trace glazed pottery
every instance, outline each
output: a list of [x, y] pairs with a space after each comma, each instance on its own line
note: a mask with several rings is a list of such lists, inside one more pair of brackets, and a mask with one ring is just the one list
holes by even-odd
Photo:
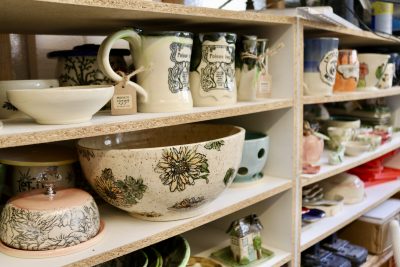
[[138, 112], [165, 112], [184, 111], [191, 110], [193, 106], [193, 102], [189, 88], [189, 72], [190, 60], [192, 51], [193, 37], [192, 33], [186, 32], [143, 32], [139, 33], [132, 29], [125, 29], [112, 34], [107, 37], [101, 45], [98, 56], [98, 60], [100, 68], [105, 74], [113, 80], [118, 82], [122, 80], [121, 76], [114, 72], [109, 61], [109, 56], [112, 45], [118, 40], [123, 39], [129, 41], [134, 65], [136, 69], [144, 68], [144, 71], [137, 73], [137, 84], [130, 81], [129, 84], [135, 88], [140, 97], [138, 99]]
[[163, 266], [186, 267], [190, 257], [190, 252], [191, 252], [189, 244], [186, 239], [181, 236], [176, 236], [160, 242], [154, 245], [154, 248], [162, 255], [163, 261]]
[[0, 150], [0, 163], [7, 165], [7, 172], [9, 177], [12, 178], [12, 185], [11, 190], [13, 195], [22, 192], [29, 191], [34, 189], [43, 188], [43, 184], [39, 182], [38, 178], [40, 174], [45, 173], [52, 174], [61, 177], [61, 180], [56, 184], [61, 187], [73, 187], [76, 179], [76, 172], [73, 164], [78, 160], [74, 150], [64, 146], [45, 144], [39, 144], [41, 145], [36, 145], [8, 148]]
[[331, 150], [336, 150], [344, 143], [351, 140], [354, 135], [354, 130], [353, 128], [335, 127], [328, 127], [327, 132], [330, 139], [330, 140], [327, 141], [328, 147]]
[[112, 98], [114, 91], [114, 86], [96, 85], [91, 85], [87, 86], [83, 86], [61, 87], [37, 90], [7, 90], [7, 96], [11, 103], [23, 112], [34, 118], [37, 123], [42, 124], [65, 124], [80, 123], [90, 121], [93, 115], [98, 111]]
[[211, 259], [203, 257], [199, 257], [193, 256], [191, 257], [190, 257], [187, 267], [223, 267], [222, 265], [215, 261]]
[[318, 163], [322, 155], [322, 153], [324, 149], [324, 140], [321, 138], [311, 134], [307, 136], [303, 136], [303, 148], [302, 152], [303, 156], [302, 157], [303, 165], [307, 164], [311, 164], [312, 165]]
[[152, 247], [149, 247], [144, 250], [144, 251], [147, 256], [148, 260], [148, 267], [162, 267], [163, 265], [163, 261], [162, 256], [156, 249]]
[[257, 38], [256, 36], [242, 36], [240, 42], [241, 44], [236, 47], [237, 51], [236, 60], [236, 73], [235, 71], [237, 86], [237, 99], [240, 101], [253, 101], [256, 99], [257, 85], [258, 87], [259, 68], [257, 67], [258, 61]]
[[357, 156], [361, 154], [370, 150], [371, 150], [371, 145], [362, 141], [349, 141], [344, 144], [345, 150], [345, 154], [349, 156]]
[[335, 200], [338, 196], [342, 196], [344, 199], [344, 204], [354, 204], [360, 202], [364, 199], [364, 183], [356, 176], [345, 172], [334, 176], [328, 179], [321, 184], [324, 189], [324, 194], [326, 199], [331, 200]]
[[238, 171], [234, 180], [234, 183], [239, 184], [247, 183], [257, 181], [263, 178], [263, 174], [262, 171], [266, 163], [268, 157], [269, 143], [269, 138], [266, 134], [246, 131], [242, 159]]
[[395, 86], [400, 84], [400, 57], [398, 53], [391, 53], [390, 56], [389, 63], [392, 63], [394, 66], [395, 74], [394, 72], [393, 83], [392, 85]]
[[190, 87], [193, 98], [194, 106], [217, 106], [233, 104], [237, 103], [237, 90], [235, 76], [235, 50], [236, 34], [232, 33], [220, 33], [201, 33], [195, 36], [194, 41], [194, 50], [192, 54], [190, 70]]
[[[97, 85], [104, 84], [112, 84], [113, 82], [100, 71], [97, 61], [97, 55], [100, 45], [86, 44], [84, 45], [76, 46], [71, 50], [55, 51], [48, 53], [48, 58], [56, 58], [57, 60], [56, 76], [57, 76], [61, 86]], [[118, 71], [126, 71], [127, 67], [123, 57], [129, 55], [129, 50], [125, 49], [113, 49], [110, 54], [110, 63], [114, 70]]]
[[109, 203], [121, 209], [128, 211], [132, 216], [153, 221], [165, 221], [188, 218], [199, 214], [204, 210], [199, 208], [210, 202], [220, 195], [231, 183], [237, 171], [241, 159], [245, 130], [239, 127], [224, 125], [200, 124], [190, 124], [105, 136], [94, 137], [79, 140], [78, 145], [79, 158], [85, 177], [100, 196]]
[[305, 95], [331, 95], [333, 91], [333, 87], [335, 80], [338, 55], [338, 38], [332, 38], [324, 37], [322, 38], [313, 38], [305, 39], [304, 44], [304, 91]]
[[392, 63], [388, 63], [377, 85], [378, 89], [387, 89], [392, 87], [394, 74], [395, 74], [395, 65]]
[[360, 119], [355, 119], [347, 117], [337, 116], [331, 116], [329, 120], [324, 121], [326, 128], [331, 127], [350, 128], [357, 129], [361, 127], [361, 123]]
[[350, 92], [356, 89], [359, 77], [359, 62], [357, 56], [357, 50], [339, 50], [336, 76], [335, 83], [333, 89], [334, 92]]
[[100, 229], [100, 221], [98, 208], [92, 197], [84, 191], [75, 188], [67, 189], [63, 189], [55, 192], [53, 185], [59, 178], [52, 174], [47, 174], [43, 173], [41, 180], [46, 185], [46, 190], [40, 189], [22, 193], [10, 199], [7, 203], [2, 211], [0, 219], [0, 240], [8, 247], [20, 250], [37, 251], [54, 250], [66, 248], [81, 244], [95, 237], [98, 233]]
[[257, 67], [259, 72], [257, 86], [256, 98], [260, 99], [267, 98], [271, 97], [272, 92], [271, 91], [271, 83], [270, 76], [268, 68], [268, 58], [267, 54], [268, 46], [268, 39], [262, 38], [258, 38], [257, 41], [257, 50], [258, 56]]
[[382, 136], [373, 134], [359, 134], [355, 136], [355, 141], [359, 141], [369, 145], [371, 150], [374, 150], [380, 146], [382, 142]]
[[361, 90], [376, 90], [379, 82], [382, 77], [387, 65], [390, 56], [385, 54], [361, 53], [358, 57], [360, 64], [360, 68], [359, 81], [357, 87]]
[[0, 81], [0, 119], [19, 118], [26, 118], [27, 116], [23, 113], [19, 111], [16, 107], [11, 104], [7, 97], [7, 91], [11, 90], [20, 89], [39, 89], [56, 87], [60, 86], [58, 80], [52, 80], [16, 80]]

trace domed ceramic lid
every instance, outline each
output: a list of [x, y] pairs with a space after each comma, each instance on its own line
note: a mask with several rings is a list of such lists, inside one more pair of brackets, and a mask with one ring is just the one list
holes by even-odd
[[[47, 54], [48, 58], [66, 57], [83, 56], [97, 56], [97, 55], [100, 45], [92, 44], [85, 44], [83, 45], [75, 46], [72, 50], [68, 50], [54, 51]], [[130, 51], [127, 49], [112, 49], [110, 53], [111, 56], [126, 56], [130, 55]]]
[[41, 145], [34, 145], [3, 149], [0, 150], [0, 163], [16, 166], [57, 166], [69, 164], [73, 163], [77, 161], [77, 156], [74, 149], [67, 147], [56, 145], [43, 144]]

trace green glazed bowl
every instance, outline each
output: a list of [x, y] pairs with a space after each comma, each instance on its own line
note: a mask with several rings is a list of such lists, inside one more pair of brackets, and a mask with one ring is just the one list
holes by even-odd
[[186, 239], [181, 236], [176, 236], [171, 238], [170, 238], [159, 243], [154, 246], [157, 251], [162, 255], [163, 261], [163, 267], [186, 267], [190, 257], [190, 248], [189, 244]]

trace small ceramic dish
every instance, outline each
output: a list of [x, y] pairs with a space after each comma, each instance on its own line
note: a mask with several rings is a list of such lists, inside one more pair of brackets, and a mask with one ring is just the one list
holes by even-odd
[[319, 209], [316, 209], [312, 208], [314, 209], [309, 209], [307, 213], [302, 214], [302, 221], [308, 222], [309, 223], [317, 221], [325, 217], [326, 215], [324, 211]]
[[189, 244], [186, 239], [181, 236], [176, 236], [171, 238], [170, 238], [154, 245], [154, 248], [162, 255], [163, 261], [163, 266], [186, 267], [190, 257], [190, 248]]
[[114, 86], [98, 85], [91, 85], [89, 86], [81, 86], [63, 87], [35, 90], [26, 89], [12, 90], [7, 90], [7, 96], [11, 103], [21, 111], [35, 119], [38, 124], [65, 124], [80, 123], [90, 121], [93, 115], [98, 111], [112, 98], [114, 91]]
[[198, 257], [190, 257], [187, 267], [223, 267], [222, 265], [218, 263], [213, 260], [208, 258]]
[[355, 141], [359, 141], [365, 143], [363, 144], [368, 144], [370, 145], [370, 149], [373, 150], [377, 148], [381, 145], [382, 141], [382, 136], [373, 134], [360, 134], [355, 136]]
[[350, 117], [340, 116], [331, 116], [329, 120], [325, 121], [326, 127], [326, 128], [331, 127], [351, 128], [356, 129], [356, 128], [360, 128], [361, 124], [361, 123], [360, 119], [354, 119]]
[[348, 156], [357, 156], [361, 154], [370, 150], [371, 149], [371, 145], [369, 144], [367, 144], [361, 141], [349, 141], [344, 144], [345, 148], [345, 154]]

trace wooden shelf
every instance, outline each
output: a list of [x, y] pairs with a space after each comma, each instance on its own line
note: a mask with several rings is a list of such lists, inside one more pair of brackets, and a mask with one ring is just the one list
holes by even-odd
[[361, 46], [384, 45], [396, 45], [400, 43], [400, 39], [387, 35], [378, 35], [374, 33], [368, 31], [351, 29], [330, 24], [302, 19], [301, 22], [304, 28], [306, 37], [318, 37], [323, 36], [336, 37], [340, 38], [339, 43], [340, 46]]
[[96, 34], [103, 35], [127, 26], [148, 29], [158, 28], [158, 30], [175, 29], [195, 31], [196, 29], [203, 31], [212, 25], [228, 29], [241, 28], [251, 26], [257, 27], [270, 25], [294, 23], [295, 19], [290, 17], [276, 16], [253, 12], [240, 12], [206, 8], [188, 7], [182, 5], [161, 3], [142, 0], [121, 0], [115, 1], [101, 0], [3, 0], [0, 11], [1, 23], [0, 32], [11, 33], [60, 34]]
[[[211, 253], [225, 247], [229, 246], [230, 241], [228, 236], [224, 230], [218, 228], [208, 224], [201, 227], [195, 229], [184, 234], [184, 236], [188, 241], [190, 245], [191, 249], [191, 254], [195, 256], [205, 257], [209, 257]], [[267, 244], [263, 244], [263, 247], [270, 250], [274, 252], [274, 257], [256, 266], [259, 267], [279, 267], [287, 263], [291, 260], [291, 253], [280, 249], [275, 247], [270, 246]]]
[[391, 141], [384, 144], [377, 148], [375, 151], [367, 152], [355, 157], [351, 157], [345, 156], [344, 160], [341, 164], [337, 165], [329, 165], [328, 160], [328, 151], [325, 150], [319, 163], [321, 166], [319, 173], [313, 175], [309, 174], [303, 174], [300, 176], [301, 180], [301, 185], [304, 186], [317, 182], [350, 169], [372, 160], [400, 147], [400, 134], [396, 133]]
[[357, 100], [375, 98], [385, 97], [392, 96], [400, 94], [400, 87], [398, 86], [388, 89], [384, 89], [377, 91], [358, 91], [346, 93], [336, 93], [330, 96], [303, 96], [302, 98], [303, 104], [312, 104], [325, 103]]
[[386, 263], [388, 261], [393, 257], [393, 250], [391, 249], [379, 255], [368, 255], [367, 262], [360, 266], [363, 267], [379, 267]]
[[289, 99], [267, 99], [254, 102], [240, 102], [234, 105], [221, 107], [209, 107], [195, 108], [189, 112], [161, 113], [139, 113], [134, 115], [118, 116], [112, 116], [107, 112], [101, 112], [93, 117], [91, 121], [86, 123], [66, 125], [40, 125], [28, 119], [3, 120], [4, 128], [0, 130], [0, 148], [17, 146], [57, 141], [74, 139], [86, 137], [118, 133], [182, 124], [209, 120], [260, 112], [292, 107], [293, 100]]
[[301, 252], [350, 223], [368, 211], [374, 208], [395, 194], [400, 190], [400, 180], [378, 185], [366, 188], [366, 197], [361, 203], [350, 205], [345, 205], [341, 212], [334, 216], [325, 218], [308, 226], [301, 233]]
[[265, 182], [259, 184], [255, 187], [239, 188], [229, 188], [219, 197], [210, 204], [204, 208], [204, 212], [202, 215], [189, 219], [165, 222], [150, 222], [134, 218], [130, 216], [125, 212], [107, 205], [102, 206], [100, 209], [101, 218], [105, 221], [105, 235], [103, 239], [99, 244], [75, 254], [55, 258], [43, 259], [24, 259], [14, 258], [0, 253], [0, 260], [1, 266], [23, 267], [28, 266], [32, 267], [39, 266], [58, 266], [62, 265], [75, 266], [90, 266], [101, 263], [131, 252], [192, 229], [254, 204], [268, 198], [283, 192], [291, 188], [293, 183], [290, 180], [267, 176]]

